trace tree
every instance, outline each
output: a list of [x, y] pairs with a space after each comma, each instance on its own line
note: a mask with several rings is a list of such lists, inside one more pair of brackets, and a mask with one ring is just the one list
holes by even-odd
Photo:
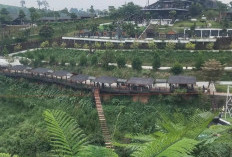
[[53, 156], [63, 156], [72, 157], [76, 156], [87, 157], [91, 156], [92, 157], [104, 157], [102, 156], [118, 157], [116, 153], [115, 153], [111, 150], [101, 147], [93, 146], [89, 145], [90, 141], [88, 137], [85, 135], [84, 131], [79, 128], [79, 126], [74, 119], [66, 113], [62, 111], [56, 110], [47, 110], [45, 111], [44, 111], [43, 115], [49, 136], [51, 141], [52, 151], [51, 151]]
[[115, 45], [111, 42], [106, 42], [105, 45], [106, 49], [109, 50], [107, 49], [112, 49], [114, 46]]
[[200, 70], [202, 67], [204, 63], [204, 59], [203, 58], [202, 53], [199, 53], [197, 58], [195, 62], [195, 68], [198, 70]]
[[51, 26], [46, 25], [42, 26], [42, 27], [39, 31], [40, 38], [41, 37], [44, 39], [49, 39], [53, 36], [54, 32], [53, 28]]
[[97, 55], [93, 55], [91, 58], [91, 65], [97, 65], [98, 63], [98, 59]]
[[8, 55], [9, 53], [8, 49], [7, 49], [5, 45], [2, 51], [1, 55], [4, 56]]
[[159, 69], [161, 65], [160, 58], [159, 54], [155, 52], [154, 54], [152, 66], [153, 66], [153, 70], [155, 70]]
[[131, 49], [138, 50], [138, 49], [140, 45], [140, 43], [136, 41], [134, 41], [130, 46]]
[[47, 41], [43, 41], [45, 42], [42, 42], [40, 46], [41, 48], [45, 48], [49, 47], [49, 42]]
[[9, 15], [9, 12], [6, 8], [2, 8], [0, 11], [0, 23], [3, 24], [9, 24], [11, 19]]
[[171, 69], [171, 72], [175, 75], [181, 74], [183, 71], [183, 67], [179, 62], [175, 62], [175, 63]]
[[71, 13], [70, 16], [72, 19], [77, 19], [77, 15], [75, 13]]
[[224, 71], [224, 68], [222, 64], [218, 61], [214, 59], [209, 59], [211, 60], [206, 61], [203, 65], [202, 69], [205, 77], [207, 81], [208, 79], [209, 83], [209, 87], [210, 85], [210, 84], [220, 79], [220, 78]]
[[124, 43], [120, 43], [118, 46], [119, 49], [123, 49], [124, 47]]
[[85, 54], [81, 55], [80, 58], [79, 65], [82, 66], [86, 66], [87, 64], [87, 58]]
[[171, 10], [169, 13], [170, 18], [173, 20], [174, 19], [176, 15], [176, 11], [175, 10]]
[[136, 57], [132, 60], [132, 68], [135, 70], [142, 70], [142, 62], [140, 58]]
[[114, 60], [114, 55], [111, 51], [107, 51], [104, 53], [103, 54], [101, 58], [102, 60], [102, 66], [107, 69], [109, 68], [109, 63], [112, 63]]
[[29, 7], [30, 16], [32, 24], [33, 23], [37, 21], [39, 19], [40, 15], [39, 14], [34, 7], [30, 8]]
[[21, 10], [20, 9], [18, 18], [20, 19], [21, 23], [22, 24], [23, 24], [23, 20], [24, 22], [26, 16], [23, 10]]
[[89, 11], [91, 14], [95, 14], [95, 11], [92, 4]]
[[117, 59], [117, 64], [119, 68], [124, 68], [126, 64], [126, 60], [124, 56], [119, 56]]
[[203, 9], [201, 4], [196, 2], [197, 3], [192, 4], [189, 9], [190, 13], [190, 15], [193, 17], [197, 17], [195, 16], [201, 15]]
[[37, 0], [37, 4], [39, 8], [40, 10], [40, 8], [43, 4], [44, 3], [40, 0]]

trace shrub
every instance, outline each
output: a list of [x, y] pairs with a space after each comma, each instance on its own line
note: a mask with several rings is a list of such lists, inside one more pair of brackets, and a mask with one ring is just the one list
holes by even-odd
[[74, 46], [74, 48], [81, 48], [81, 45], [77, 43], [75, 43]]
[[186, 49], [191, 50], [195, 50], [196, 44], [194, 44], [190, 42], [186, 44], [185, 47]]
[[117, 64], [119, 68], [124, 68], [126, 64], [126, 60], [125, 57], [121, 56], [120, 55], [117, 59]]
[[91, 58], [91, 65], [97, 65], [98, 63], [98, 57], [95, 55], [94, 54]]
[[157, 48], [157, 44], [153, 41], [152, 41], [148, 43], [148, 48], [152, 50], [156, 50]]
[[209, 50], [213, 50], [214, 46], [214, 43], [209, 43], [206, 45], [206, 49]]
[[55, 65], [56, 63], [56, 61], [55, 56], [50, 56], [49, 61], [50, 66], [51, 65]]
[[39, 55], [38, 53], [38, 58], [40, 61], [44, 60], [45, 56], [44, 55], [40, 53]]
[[175, 75], [181, 74], [183, 71], [183, 66], [178, 62], [176, 62], [171, 69], [171, 72]]
[[42, 42], [40, 46], [41, 48], [45, 48], [49, 47], [49, 42], [47, 41], [43, 41], [45, 42]]
[[176, 46], [176, 44], [174, 43], [168, 42], [170, 43], [166, 43], [166, 49], [169, 50], [174, 50]]
[[76, 64], [75, 60], [71, 60], [70, 63], [71, 68], [72, 67], [76, 66]]
[[124, 43], [120, 43], [118, 46], [119, 49], [123, 49], [124, 47]]
[[89, 49], [89, 45], [88, 44], [84, 44], [83, 49]]
[[7, 48], [6, 47], [5, 45], [1, 54], [3, 56], [5, 56], [9, 54], [9, 52]]
[[160, 60], [160, 56], [156, 53], [154, 55], [152, 66], [153, 66], [153, 70], [158, 70], [156, 69], [160, 68], [161, 64]]
[[82, 66], [86, 66], [87, 64], [87, 58], [85, 54], [81, 55], [80, 58], [79, 65]]
[[131, 47], [129, 48], [134, 49], [138, 49], [140, 45], [140, 43], [136, 42], [135, 42], [129, 46]]
[[63, 43], [59, 46], [62, 48], [66, 48], [67, 46], [68, 45], [64, 42], [61, 42]]
[[41, 65], [41, 61], [37, 59], [36, 59], [32, 61], [33, 66], [36, 67], [40, 66]]
[[30, 61], [29, 60], [25, 58], [22, 58], [18, 61], [22, 64], [25, 65], [29, 65]]
[[142, 62], [140, 58], [136, 57], [135, 57], [132, 62], [132, 68], [135, 70], [142, 70]]
[[57, 42], [53, 42], [52, 45], [53, 48], [57, 48], [58, 47], [58, 43]]
[[106, 49], [112, 49], [114, 46], [115, 45], [111, 42], [107, 42], [104, 44]]
[[101, 43], [97, 42], [96, 41], [94, 47], [95, 45], [95, 49], [100, 49], [101, 47]]
[[18, 44], [14, 46], [14, 51], [18, 51], [22, 49], [22, 46], [19, 44]]
[[66, 61], [67, 60], [63, 59], [61, 61], [61, 66], [65, 66]]

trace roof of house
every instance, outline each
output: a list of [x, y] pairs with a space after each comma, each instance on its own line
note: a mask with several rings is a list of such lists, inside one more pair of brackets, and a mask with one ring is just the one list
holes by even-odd
[[81, 82], [80, 83], [85, 81], [89, 79], [89, 76], [87, 75], [80, 74], [78, 75], [73, 75], [71, 78], [70, 77], [71, 81], [77, 82]]
[[23, 71], [32, 69], [32, 68], [27, 66], [21, 65], [17, 65], [13, 66], [9, 69], [12, 70], [19, 71]]
[[62, 71], [56, 71], [52, 74], [55, 76], [59, 77], [68, 76], [72, 75], [70, 72], [61, 70]]
[[35, 73], [45, 74], [46, 73], [53, 73], [53, 70], [52, 70], [45, 68], [35, 68], [37, 69], [33, 69], [32, 72]]
[[156, 79], [155, 82], [158, 83], [167, 83], [167, 79]]
[[112, 84], [117, 82], [117, 78], [113, 77], [105, 76], [101, 76], [103, 77], [99, 77], [94, 80], [94, 82], [105, 83]]
[[128, 84], [139, 85], [152, 85], [154, 83], [154, 79], [152, 78], [143, 78], [134, 77], [130, 78], [127, 82]]
[[168, 83], [171, 84], [195, 84], [196, 82], [196, 77], [188, 76], [170, 76], [168, 80]]

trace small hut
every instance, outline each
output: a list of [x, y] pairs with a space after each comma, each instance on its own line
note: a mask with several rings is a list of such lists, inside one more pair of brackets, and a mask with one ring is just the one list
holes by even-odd
[[174, 91], [176, 89], [187, 89], [188, 93], [190, 91], [194, 91], [194, 85], [196, 85], [196, 77], [188, 76], [170, 76], [168, 80], [168, 83], [170, 87], [170, 91]]
[[70, 72], [61, 70], [62, 71], [56, 71], [51, 75], [57, 79], [61, 79], [61, 80], [65, 79], [65, 80], [69, 79], [72, 75]]
[[99, 77], [94, 80], [94, 85], [98, 87], [103, 87], [101, 88], [110, 87], [111, 88], [113, 84], [117, 84], [117, 81], [118, 79], [114, 77], [104, 76], [100, 77]]
[[10, 73], [11, 72], [18, 73], [29, 73], [27, 72], [33, 68], [27, 66], [21, 65], [16, 65], [9, 68]]
[[130, 90], [135, 90], [139, 91], [140, 90], [142, 91], [152, 89], [154, 83], [154, 79], [152, 78], [143, 78], [134, 77], [130, 78], [127, 82], [128, 86], [129, 86]]
[[80, 74], [78, 75], [73, 75], [70, 79], [71, 82], [83, 84], [84, 83], [85, 85], [88, 79], [89, 81], [89, 76], [87, 75]]
[[51, 76], [53, 72], [54, 71], [46, 68], [35, 68], [37, 69], [32, 69], [31, 71], [32, 75], [41, 76]]

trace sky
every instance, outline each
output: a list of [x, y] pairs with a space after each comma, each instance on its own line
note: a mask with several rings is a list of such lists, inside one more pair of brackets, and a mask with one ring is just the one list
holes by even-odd
[[[114, 6], [117, 7], [122, 5], [128, 2], [132, 2], [131, 1], [141, 6], [145, 6], [147, 4], [148, 0], [47, 0], [49, 4], [51, 10], [60, 10], [65, 8], [66, 6], [69, 10], [71, 8], [75, 8], [82, 9], [80, 8], [86, 9], [90, 8], [91, 5], [93, 5], [95, 9], [107, 9], [109, 5], [110, 6]], [[22, 0], [0, 0], [0, 4], [12, 5], [16, 6], [20, 6], [20, 1]], [[36, 0], [25, 0], [26, 2], [26, 7], [38, 7]], [[225, 3], [229, 3], [231, 0], [220, 0]], [[149, 0], [150, 2], [150, 4], [155, 2], [158, 0]]]

